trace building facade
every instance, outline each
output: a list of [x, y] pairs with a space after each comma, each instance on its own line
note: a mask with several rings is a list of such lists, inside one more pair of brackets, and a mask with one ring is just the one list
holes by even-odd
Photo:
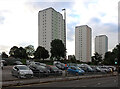
[[44, 47], [50, 52], [50, 47], [51, 49], [50, 42], [51, 44], [52, 40], [57, 39], [63, 40], [61, 41], [65, 44], [63, 45], [66, 45], [66, 39], [65, 41], [66, 37], [65, 33], [66, 34], [65, 32], [67, 32], [63, 30], [65, 30], [64, 27], [64, 20], [62, 14], [58, 12], [52, 8], [51, 7], [40, 11], [39, 10], [38, 17], [38, 45]]
[[92, 32], [91, 28], [86, 25], [81, 25], [83, 26], [76, 26], [75, 29], [75, 55], [76, 59], [81, 61], [84, 62], [91, 62], [91, 45], [92, 47], [91, 40], [92, 34], [91, 30]]
[[95, 52], [97, 52], [97, 53], [102, 55], [102, 57], [103, 59], [105, 54], [108, 50], [108, 37], [105, 35], [99, 35], [101, 36], [96, 36], [95, 41]]

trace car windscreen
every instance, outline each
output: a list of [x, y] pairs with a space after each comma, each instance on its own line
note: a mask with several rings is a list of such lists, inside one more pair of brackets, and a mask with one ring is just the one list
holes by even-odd
[[58, 70], [58, 68], [54, 66], [52, 66], [50, 67], [54, 70]]
[[26, 66], [18, 66], [16, 67], [20, 70], [28, 70], [30, 69]]
[[42, 70], [46, 70], [48, 69], [44, 66], [38, 66], [38, 69]]
[[40, 65], [40, 63], [39, 62], [35, 62], [36, 65]]
[[76, 69], [81, 70], [82, 70], [80, 67], [76, 67]]

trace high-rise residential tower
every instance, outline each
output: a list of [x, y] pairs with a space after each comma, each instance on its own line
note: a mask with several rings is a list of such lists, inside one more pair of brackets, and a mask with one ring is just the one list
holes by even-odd
[[95, 52], [97, 52], [97, 53], [102, 55], [102, 57], [103, 59], [105, 54], [108, 50], [108, 37], [105, 35], [99, 35], [101, 36], [96, 36], [95, 41]]
[[92, 32], [91, 28], [86, 25], [81, 25], [83, 26], [76, 26], [75, 29], [75, 55], [76, 59], [81, 61], [84, 62], [90, 62], [91, 60], [91, 44], [92, 46], [91, 41], [91, 37], [92, 35], [91, 30]]
[[62, 14], [58, 12], [52, 8], [51, 7], [40, 11], [39, 10], [38, 17], [38, 45], [44, 47], [50, 52], [50, 47], [51, 49], [50, 42], [51, 44], [52, 40], [57, 39], [63, 40], [61, 41], [65, 44], [63, 45], [66, 45], [66, 39], [65, 41], [66, 37], [65, 33], [66, 34], [65, 32], [67, 32], [63, 30], [65, 30], [64, 27], [64, 20]]

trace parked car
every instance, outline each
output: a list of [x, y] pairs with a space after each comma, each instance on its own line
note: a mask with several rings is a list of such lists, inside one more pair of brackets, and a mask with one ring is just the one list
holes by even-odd
[[61, 64], [60, 63], [62, 62], [58, 61], [54, 61], [53, 64], [54, 65], [57, 63]]
[[78, 67], [74, 66], [69, 66], [67, 70], [68, 73], [71, 74], [78, 75], [82, 75], [86, 72], [85, 71]]
[[13, 65], [12, 74], [12, 75], [17, 77], [20, 78], [32, 78], [33, 77], [33, 73], [31, 69], [25, 65], [15, 65], [14, 67]]
[[16, 61], [12, 64], [17, 65], [22, 65], [24, 64], [20, 61]]
[[62, 70], [59, 69], [55, 66], [49, 65], [45, 66], [47, 67], [48, 70], [49, 68], [50, 74], [51, 75], [62, 75]]
[[108, 73], [112, 72], [112, 69], [105, 66], [99, 66], [100, 69]]
[[33, 71], [34, 75], [34, 76], [39, 77], [41, 77], [48, 76], [50, 72], [47, 68], [46, 66], [43, 66], [39, 64], [34, 64], [36, 65], [29, 65], [29, 68]]
[[94, 72], [94, 71], [89, 65], [85, 64], [78, 64], [77, 66], [82, 69], [86, 72]]
[[1, 60], [1, 61], [3, 64], [3, 66], [7, 66], [7, 62], [5, 60]]
[[38, 62], [31, 62], [29, 66], [37, 67], [38, 66], [46, 66], [46, 64]]
[[105, 71], [101, 69], [97, 66], [91, 66], [95, 73], [96, 72], [107, 73]]
[[77, 64], [75, 63], [69, 63], [66, 65], [71, 66], [77, 66]]
[[65, 64], [61, 63], [56, 63], [55, 66], [60, 69], [63, 70], [65, 70]]

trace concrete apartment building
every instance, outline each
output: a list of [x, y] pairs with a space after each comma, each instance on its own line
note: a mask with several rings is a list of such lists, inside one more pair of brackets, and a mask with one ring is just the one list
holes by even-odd
[[108, 37], [105, 35], [99, 35], [101, 36], [96, 36], [95, 41], [95, 52], [96, 52], [102, 55], [102, 57], [103, 59], [105, 54], [108, 50]]
[[91, 40], [92, 34], [91, 30], [92, 32], [91, 28], [86, 25], [81, 25], [83, 26], [76, 26], [75, 29], [75, 55], [76, 59], [81, 61], [84, 62], [91, 62], [91, 45], [92, 47]]
[[50, 42], [51, 44], [52, 40], [57, 39], [63, 40], [62, 41], [66, 46], [66, 32], [64, 28], [64, 20], [62, 14], [58, 12], [52, 8], [51, 7], [40, 11], [39, 10], [38, 17], [38, 45], [44, 47], [50, 52]]

